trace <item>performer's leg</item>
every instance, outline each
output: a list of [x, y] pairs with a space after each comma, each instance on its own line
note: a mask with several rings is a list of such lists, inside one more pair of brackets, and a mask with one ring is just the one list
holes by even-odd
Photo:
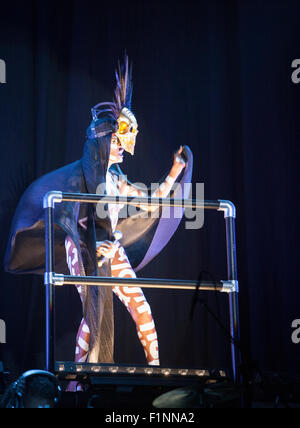
[[[86, 361], [89, 349], [90, 333], [89, 328], [85, 320], [83, 318], [82, 320], [77, 334], [76, 343], [75, 362], [84, 362]], [[67, 237], [65, 242], [67, 261], [70, 273], [73, 276], [80, 276], [80, 270], [78, 258], [78, 252], [76, 247], [74, 243], [70, 237]], [[76, 286], [80, 296], [82, 301], [81, 286]]]
[[87, 357], [89, 350], [90, 333], [89, 328], [85, 320], [83, 318], [82, 320], [77, 334], [76, 343], [75, 362], [85, 362], [87, 359]]
[[[137, 333], [144, 350], [148, 364], [151, 365], [159, 365], [159, 358], [157, 334], [150, 307], [146, 300], [142, 290], [138, 287], [115, 286], [112, 290], [126, 307], [136, 324]], [[120, 247], [113, 260], [111, 268], [113, 277], [126, 278], [137, 278], [122, 247]]]

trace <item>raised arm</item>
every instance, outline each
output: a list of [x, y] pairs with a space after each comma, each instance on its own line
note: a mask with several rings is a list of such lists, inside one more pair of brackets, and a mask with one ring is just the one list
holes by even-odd
[[[168, 196], [174, 184], [182, 171], [186, 167], [185, 161], [183, 157], [183, 147], [181, 146], [174, 155], [173, 165], [168, 175], [163, 183], [152, 193], [151, 197], [156, 198], [164, 198]], [[146, 192], [131, 184], [129, 184], [125, 180], [120, 182], [120, 195], [125, 196], [148, 197], [148, 194]], [[156, 206], [136, 204], [142, 209], [148, 211], [153, 211], [157, 208]]]

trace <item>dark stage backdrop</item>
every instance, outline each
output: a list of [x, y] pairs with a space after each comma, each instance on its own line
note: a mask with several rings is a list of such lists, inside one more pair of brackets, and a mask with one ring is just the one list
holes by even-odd
[[[300, 86], [291, 81], [291, 62], [300, 56], [299, 1], [219, 1], [149, 2], [29, 1], [0, 3], [0, 58], [6, 61], [7, 84], [0, 84], [0, 200], [0, 259], [3, 260], [12, 216], [22, 192], [36, 178], [81, 157], [92, 106], [98, 102], [111, 100], [114, 87], [114, 71], [117, 60], [126, 50], [133, 62], [134, 91], [133, 109], [137, 116], [140, 129], [134, 158], [126, 158], [123, 168], [131, 180], [150, 183], [160, 178], [171, 166], [173, 151], [184, 143], [191, 147], [195, 159], [193, 182], [205, 182], [205, 199], [230, 199], [237, 205], [237, 241], [242, 345], [247, 359], [254, 359], [262, 369], [295, 372], [299, 368], [300, 346], [292, 342], [292, 321], [300, 318], [298, 272], [299, 241], [298, 216], [298, 183], [300, 124]], [[162, 364], [214, 367], [230, 365], [229, 343], [223, 332], [203, 307], [198, 304], [193, 321], [188, 320], [193, 292], [146, 291], [158, 329]], [[44, 368], [44, 290], [42, 277], [9, 275], [4, 270], [1, 263], [0, 316], [7, 326], [7, 344], [0, 344], [1, 358], [6, 368], [17, 374], [29, 368]], [[201, 270], [209, 271], [216, 279], [226, 279], [226, 264], [224, 219], [220, 213], [207, 212], [202, 230], [186, 231], [183, 223], [172, 240], [159, 256], [141, 272], [139, 276], [196, 279]], [[81, 318], [81, 307], [76, 290], [68, 287], [57, 290], [57, 359], [72, 359], [77, 328]], [[116, 361], [131, 364], [144, 362], [143, 353], [136, 336], [134, 324], [123, 306], [115, 300]], [[204, 292], [202, 297], [225, 325], [228, 321], [227, 296]]]

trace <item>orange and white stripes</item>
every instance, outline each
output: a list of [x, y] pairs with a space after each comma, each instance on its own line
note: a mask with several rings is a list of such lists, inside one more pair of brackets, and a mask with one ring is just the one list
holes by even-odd
[[[137, 287], [115, 286], [112, 290], [126, 307], [135, 323], [137, 329], [137, 333], [144, 350], [147, 362], [150, 365], [159, 365], [159, 359], [157, 335], [150, 307], [141, 288]], [[113, 277], [124, 278], [136, 278], [135, 272], [133, 271], [123, 247], [120, 246], [117, 251], [111, 265], [112, 275]]]
[[[149, 304], [148, 304], [141, 288], [137, 287], [116, 286], [112, 289], [115, 294], [125, 306], [129, 312], [136, 325], [137, 333], [144, 350], [148, 365], [159, 365], [159, 356], [157, 335]], [[119, 246], [111, 264], [112, 277], [121, 278], [137, 278], [132, 268], [123, 247]], [[84, 319], [81, 322], [77, 335], [75, 361], [78, 362], [84, 362], [87, 360], [89, 349], [90, 332], [88, 326]], [[71, 274], [76, 276], [80, 276], [80, 271], [78, 259], [78, 253], [75, 245], [71, 238], [67, 237], [65, 242], [68, 266]], [[81, 298], [81, 287], [77, 285], [77, 289]]]
[[[87, 324], [84, 319], [82, 319], [77, 335], [76, 343], [75, 358], [75, 362], [84, 362], [86, 361], [89, 349], [90, 333], [89, 328]], [[76, 276], [80, 276], [80, 269], [79, 264], [78, 251], [74, 243], [70, 237], [67, 237], [65, 241], [66, 254], [67, 258], [68, 267], [71, 275]], [[78, 292], [83, 303], [81, 286], [76, 286]]]

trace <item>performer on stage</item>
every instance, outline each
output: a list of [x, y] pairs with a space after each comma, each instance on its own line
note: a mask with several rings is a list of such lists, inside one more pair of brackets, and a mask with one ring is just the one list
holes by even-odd
[[[192, 154], [188, 146], [182, 147], [175, 153], [170, 172], [153, 193], [146, 192], [129, 182], [118, 165], [123, 161], [124, 151], [134, 154], [135, 145], [138, 128], [137, 120], [131, 110], [132, 88], [131, 71], [127, 56], [123, 65], [118, 67], [116, 74], [117, 83], [113, 103], [100, 103], [92, 109], [93, 120], [87, 131], [87, 138], [82, 159], [40, 178], [27, 189], [19, 204], [13, 221], [11, 233], [6, 255], [6, 269], [13, 273], [45, 273], [44, 221], [42, 202], [44, 195], [51, 190], [76, 193], [106, 193], [110, 195], [167, 197], [172, 189], [172, 197], [186, 197], [189, 190], [183, 183], [190, 183], [192, 172]], [[110, 203], [105, 209], [86, 204], [64, 202], [55, 206], [55, 272], [82, 276], [87, 275], [111, 276], [118, 278], [135, 278], [137, 271], [141, 269], [161, 251], [175, 232], [182, 219], [171, 207], [169, 218], [164, 215], [164, 209], [152, 206], [138, 205], [140, 210], [133, 214], [119, 215], [128, 207]], [[112, 290], [127, 308], [136, 325], [138, 336], [145, 352], [147, 363], [151, 365], [159, 365], [159, 356], [157, 335], [150, 308], [141, 289], [137, 287], [116, 286], [111, 288], [81, 285], [77, 287], [83, 306], [83, 317], [77, 336], [75, 361], [80, 362], [113, 362], [113, 309]], [[173, 186], [179, 178], [178, 186]]]

